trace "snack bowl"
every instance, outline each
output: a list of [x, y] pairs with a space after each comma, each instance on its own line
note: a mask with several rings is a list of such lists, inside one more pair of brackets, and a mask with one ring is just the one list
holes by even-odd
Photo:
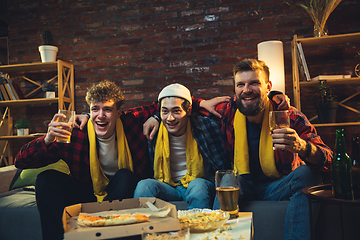
[[189, 240], [190, 238], [190, 232], [189, 228], [185, 227], [178, 231], [164, 232], [145, 233], [142, 234], [142, 240]]
[[191, 232], [195, 233], [200, 232], [206, 232], [215, 230], [223, 226], [227, 221], [230, 217], [230, 213], [219, 210], [203, 209], [192, 209], [190, 210], [178, 210], [177, 215], [178, 213], [178, 219], [180, 222], [181, 227], [185, 227], [185, 226], [189, 228]]

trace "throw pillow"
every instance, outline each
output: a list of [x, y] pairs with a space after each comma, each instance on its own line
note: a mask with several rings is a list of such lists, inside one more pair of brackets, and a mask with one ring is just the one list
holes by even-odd
[[51, 164], [48, 165], [44, 167], [33, 169], [18, 169], [18, 170], [14, 177], [10, 186], [9, 190], [11, 190], [28, 186], [34, 186], [37, 175], [43, 171], [53, 169], [70, 175], [70, 171], [66, 162], [62, 160], [59, 160], [58, 162]]

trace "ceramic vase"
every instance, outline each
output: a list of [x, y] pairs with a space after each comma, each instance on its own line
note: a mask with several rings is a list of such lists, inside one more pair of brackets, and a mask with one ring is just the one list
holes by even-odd
[[315, 23], [314, 26], [314, 37], [321, 37], [326, 36], [328, 35], [328, 31], [326, 25], [326, 23], [323, 28], [321, 27], [319, 23]]
[[55, 98], [55, 91], [48, 91], [46, 92], [45, 93], [45, 98]]
[[336, 102], [329, 102], [327, 103], [319, 103], [315, 105], [316, 110], [318, 115], [318, 118], [320, 123], [335, 123], [336, 119], [336, 114], [338, 106], [338, 103]]
[[29, 129], [28, 128], [26, 129], [17, 129], [17, 135], [20, 136], [29, 135]]

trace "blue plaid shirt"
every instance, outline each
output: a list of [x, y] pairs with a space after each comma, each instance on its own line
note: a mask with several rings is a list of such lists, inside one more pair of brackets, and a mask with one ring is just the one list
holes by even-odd
[[[213, 115], [205, 116], [199, 113], [195, 113], [193, 112], [190, 117], [192, 132], [194, 138], [198, 144], [199, 149], [204, 161], [205, 176], [204, 178], [214, 183], [215, 171], [217, 170], [230, 169], [231, 165], [223, 144], [222, 137], [222, 133], [219, 120]], [[156, 140], [157, 138], [157, 133], [151, 142], [149, 140], [149, 153], [152, 164], [154, 161]]]

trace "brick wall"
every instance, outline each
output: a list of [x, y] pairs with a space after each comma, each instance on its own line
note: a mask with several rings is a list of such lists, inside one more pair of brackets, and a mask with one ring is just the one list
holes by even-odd
[[[125, 109], [152, 102], [163, 87], [169, 83], [178, 82], [190, 88], [194, 96], [208, 99], [215, 96], [233, 94], [232, 66], [244, 58], [255, 58], [257, 54], [257, 43], [268, 40], [281, 40], [284, 44], [286, 83], [286, 94], [292, 97], [291, 61], [290, 46], [294, 33], [301, 37], [311, 37], [313, 32], [313, 24], [302, 8], [290, 6], [283, 1], [267, 0], [208, 0], [204, 1], [194, 0], [187, 1], [179, 0], [87, 0], [54, 0], [46, 1], [8, 0], [10, 64], [40, 62], [38, 47], [41, 43], [41, 33], [45, 30], [51, 30], [56, 44], [59, 48], [58, 59], [73, 63], [75, 67], [76, 107], [77, 112], [89, 111], [83, 98], [88, 86], [103, 79], [108, 79], [117, 82], [124, 92], [126, 98]], [[330, 35], [360, 31], [360, 8], [358, 0], [344, 0], [330, 16], [328, 26]], [[49, 116], [43, 114], [43, 119], [50, 119], [56, 109], [49, 107]], [[34, 107], [29, 106], [21, 113], [33, 113]], [[352, 70], [353, 58], [350, 63], [341, 65]], [[41, 131], [44, 125], [34, 126], [34, 131]], [[347, 49], [351, 55], [360, 49]]]

